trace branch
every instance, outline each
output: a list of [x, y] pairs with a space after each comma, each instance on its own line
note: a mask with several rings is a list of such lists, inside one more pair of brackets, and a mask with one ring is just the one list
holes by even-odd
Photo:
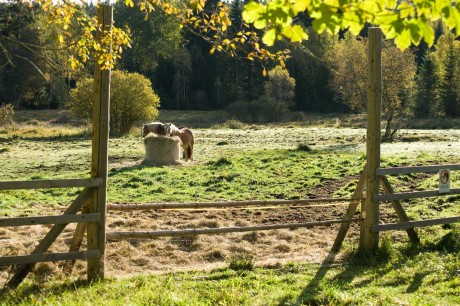
[[57, 51], [62, 51], [70, 48], [71, 46], [76, 45], [76, 42], [74, 42], [70, 44], [63, 47], [57, 48], [58, 47], [53, 48], [45, 47], [38, 45], [25, 42], [18, 41], [9, 37], [8, 37], [1, 35], [0, 34], [0, 39], [2, 39], [12, 43], [15, 44], [22, 46], [22, 47], [25, 46], [42, 50]]
[[2, 68], [6, 67], [9, 64], [13, 66], [13, 67], [15, 66], [13, 62], [12, 63], [12, 58], [9, 51], [3, 46], [4, 45], [0, 43], [0, 48], [4, 54], [7, 60], [5, 64], [1, 66], [3, 67]]
[[31, 48], [29, 44], [25, 43], [0, 35], [0, 38], [4, 40], [17, 45], [27, 50], [38, 57], [44, 60], [46, 64], [48, 64], [52, 69], [57, 70], [59, 69], [55, 66], [55, 63], [51, 61], [47, 58], [43, 56]]
[[39, 68], [39, 67], [27, 58], [19, 55], [13, 55], [16, 57], [22, 59], [26, 61], [34, 67], [45, 80], [47, 80], [44, 74]]

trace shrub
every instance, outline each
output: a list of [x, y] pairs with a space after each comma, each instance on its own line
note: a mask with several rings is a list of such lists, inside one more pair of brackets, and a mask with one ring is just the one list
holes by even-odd
[[240, 121], [245, 122], [252, 122], [252, 117], [249, 111], [249, 103], [247, 102], [241, 101], [237, 101], [228, 105], [225, 109], [228, 114], [232, 117], [235, 118]]
[[11, 104], [8, 104], [0, 106], [0, 125], [4, 126], [7, 125], [11, 125], [13, 122], [13, 118], [14, 112], [13, 107]]
[[260, 97], [256, 100], [249, 102], [238, 101], [230, 104], [226, 107], [226, 111], [233, 117], [243, 122], [277, 122], [282, 120], [287, 113], [288, 109], [288, 102], [284, 101], [279, 101], [265, 95]]
[[292, 121], [301, 122], [305, 122], [307, 118], [306, 116], [303, 112], [299, 111], [298, 112], [292, 113], [290, 116], [289, 120]]
[[[138, 122], [154, 120], [158, 115], [159, 98], [152, 89], [151, 82], [143, 76], [137, 73], [131, 73], [120, 71], [112, 71], [110, 98], [110, 132], [117, 134], [125, 134]], [[93, 79], [89, 78], [85, 78], [78, 82], [76, 88], [72, 90], [70, 100], [68, 105], [72, 113], [81, 118], [91, 120], [92, 116], [93, 98]]]
[[309, 152], [314, 151], [309, 145], [305, 144], [298, 144], [297, 149], [298, 151], [302, 151]]
[[277, 122], [281, 121], [288, 111], [288, 101], [277, 100], [272, 97], [266, 96], [262, 96], [255, 100], [250, 103], [250, 112], [253, 118], [254, 122]]
[[232, 254], [229, 260], [229, 269], [237, 271], [249, 271], [253, 270], [255, 265], [255, 261], [253, 256], [249, 254]]
[[219, 128], [240, 129], [244, 129], [246, 126], [244, 123], [236, 119], [231, 119], [226, 121], [220, 125], [219, 124]]

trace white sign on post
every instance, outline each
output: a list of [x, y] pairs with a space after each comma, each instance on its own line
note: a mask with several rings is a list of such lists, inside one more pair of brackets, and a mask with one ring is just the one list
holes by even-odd
[[446, 193], [450, 192], [450, 169], [443, 169], [439, 170], [439, 193]]

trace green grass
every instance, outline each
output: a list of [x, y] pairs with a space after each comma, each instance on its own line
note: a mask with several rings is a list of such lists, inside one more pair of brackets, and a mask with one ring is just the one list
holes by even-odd
[[[128, 138], [114, 140], [109, 160], [113, 161], [109, 174], [108, 199], [110, 203], [184, 202], [197, 202], [227, 200], [270, 199], [290, 199], [307, 198], [315, 194], [315, 190], [333, 182], [338, 182], [343, 186], [331, 192], [330, 196], [349, 197], [354, 190], [357, 178], [365, 163], [365, 156], [342, 152], [324, 150], [306, 151], [302, 148], [298, 149], [258, 150], [239, 152], [229, 152], [225, 156], [212, 158], [206, 161], [187, 166], [171, 167], [149, 167], [141, 164], [142, 157], [137, 138]], [[4, 154], [14, 154], [16, 158], [0, 160], [2, 180], [27, 180], [89, 177], [90, 159], [90, 141], [78, 140], [66, 141], [35, 142], [38, 149], [33, 148], [32, 142], [19, 142], [17, 148]], [[78, 194], [78, 189], [41, 189], [37, 190], [26, 190], [4, 191], [0, 200], [1, 213], [10, 215], [16, 211], [38, 205], [50, 207], [67, 204]], [[422, 187], [429, 185], [433, 188], [435, 175], [421, 180], [418, 184]], [[404, 165], [404, 160], [395, 157], [383, 162], [383, 166], [395, 164]], [[404, 186], [406, 176], [390, 178], [394, 186]], [[434, 157], [427, 155], [420, 162], [430, 163]], [[16, 151], [28, 151], [26, 155], [18, 155]], [[55, 149], [62, 146], [63, 151]]]
[[[229, 258], [227, 268], [208, 271], [181, 272], [155, 275], [144, 275], [123, 279], [109, 279], [103, 282], [88, 285], [82, 280], [67, 279], [60, 276], [31, 276], [16, 291], [0, 293], [0, 305], [126, 305], [369, 305], [454, 305], [460, 303], [460, 231], [457, 225], [422, 228], [418, 231], [422, 241], [419, 245], [407, 244], [405, 236], [397, 232], [383, 236], [376, 260], [360, 257], [353, 242], [345, 241], [345, 256], [334, 264], [317, 265], [306, 263], [277, 264], [269, 267], [255, 266], [253, 258], [235, 255]], [[148, 167], [141, 164], [144, 152], [141, 137], [135, 135], [110, 139], [108, 202], [115, 203], [175, 202], [256, 199], [292, 199], [313, 197], [319, 190], [333, 186], [328, 195], [338, 197], [349, 197], [354, 190], [358, 176], [365, 163], [363, 152], [346, 151], [333, 144], [319, 148], [304, 139], [294, 139], [284, 148], [259, 148], [232, 138], [237, 132], [222, 136], [213, 129], [202, 130], [197, 128], [225, 123], [228, 118], [211, 112], [162, 112], [161, 120], [196, 127], [202, 141], [197, 147], [196, 162], [182, 166], [166, 167]], [[16, 127], [0, 130], [0, 180], [28, 180], [89, 177], [91, 140], [86, 128], [50, 123], [56, 113], [19, 113], [16, 122], [24, 122]], [[59, 205], [68, 205], [79, 189], [44, 189], [0, 192], [0, 214], [4, 216], [22, 215], [29, 210], [45, 211]], [[439, 197], [406, 201], [402, 203], [411, 219], [420, 219], [459, 215], [458, 205], [460, 196]], [[425, 152], [414, 155], [399, 152], [382, 158], [382, 167], [458, 163], [458, 155], [442, 156]], [[429, 175], [405, 175], [388, 177], [396, 191], [420, 189], [437, 189], [437, 174]], [[451, 188], [459, 188], [460, 175], [453, 172]], [[392, 209], [390, 205], [382, 204], [382, 213]], [[252, 130], [239, 130], [240, 135]]]
[[[452, 305], [460, 304], [460, 261], [459, 248], [452, 252], [441, 251], [429, 245], [414, 246], [402, 243], [393, 244], [390, 254], [372, 262], [360, 259], [357, 255], [350, 254], [347, 260], [335, 265], [326, 263], [321, 266], [305, 263], [290, 263], [268, 267], [252, 267], [245, 269], [222, 268], [206, 272], [169, 273], [162, 275], [141, 275], [127, 279], [111, 279], [89, 285], [84, 282], [52, 278], [40, 284], [35, 280], [28, 280], [15, 291], [1, 294], [0, 301], [2, 305], [163, 305], [304, 305]], [[380, 250], [388, 247], [382, 246]]]
[[214, 125], [222, 123], [229, 119], [228, 114], [223, 111], [180, 111], [160, 110], [160, 114], [157, 120], [163, 122], [171, 122], [178, 126], [186, 126], [192, 128], [208, 128]]
[[[172, 202], [257, 199], [291, 199], [308, 197], [312, 193], [312, 189], [320, 187], [327, 181], [339, 180], [358, 174], [364, 163], [363, 159], [350, 154], [333, 152], [307, 152], [303, 150], [264, 150], [230, 154], [225, 157], [213, 159], [203, 163], [185, 167], [150, 167], [136, 163], [132, 166], [113, 166], [109, 172], [108, 202], [115, 203]], [[28, 180], [62, 178], [79, 178], [89, 176], [89, 151], [79, 149], [89, 145], [87, 141], [67, 143], [67, 151], [72, 147], [73, 154], [58, 151], [54, 153], [52, 158], [44, 160], [15, 159], [24, 168], [5, 160], [0, 166], [7, 170], [2, 179]], [[9, 209], [23, 209], [33, 204], [50, 205], [63, 204], [70, 201], [77, 192], [72, 189], [41, 189], [37, 190], [4, 191], [0, 204], [9, 203]], [[128, 142], [123, 152], [123, 159], [129, 158], [129, 142], [135, 143], [130, 139], [124, 139]], [[48, 154], [41, 149], [39, 154]], [[117, 159], [117, 154], [113, 155], [112, 159]], [[14, 177], [8, 175], [14, 172]]]

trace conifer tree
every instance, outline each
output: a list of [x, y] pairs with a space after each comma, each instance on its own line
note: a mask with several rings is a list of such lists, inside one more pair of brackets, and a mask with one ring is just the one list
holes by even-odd
[[422, 64], [419, 71], [416, 82], [415, 108], [414, 111], [415, 116], [423, 118], [434, 116], [439, 113], [442, 108], [440, 104], [440, 81], [437, 63], [432, 52], [428, 51], [423, 58]]
[[456, 117], [460, 115], [460, 42], [456, 41], [452, 33], [446, 33], [443, 40], [440, 39], [439, 47], [440, 59], [442, 62], [442, 67], [443, 73], [442, 78], [440, 95], [444, 108], [445, 115], [451, 117]]

